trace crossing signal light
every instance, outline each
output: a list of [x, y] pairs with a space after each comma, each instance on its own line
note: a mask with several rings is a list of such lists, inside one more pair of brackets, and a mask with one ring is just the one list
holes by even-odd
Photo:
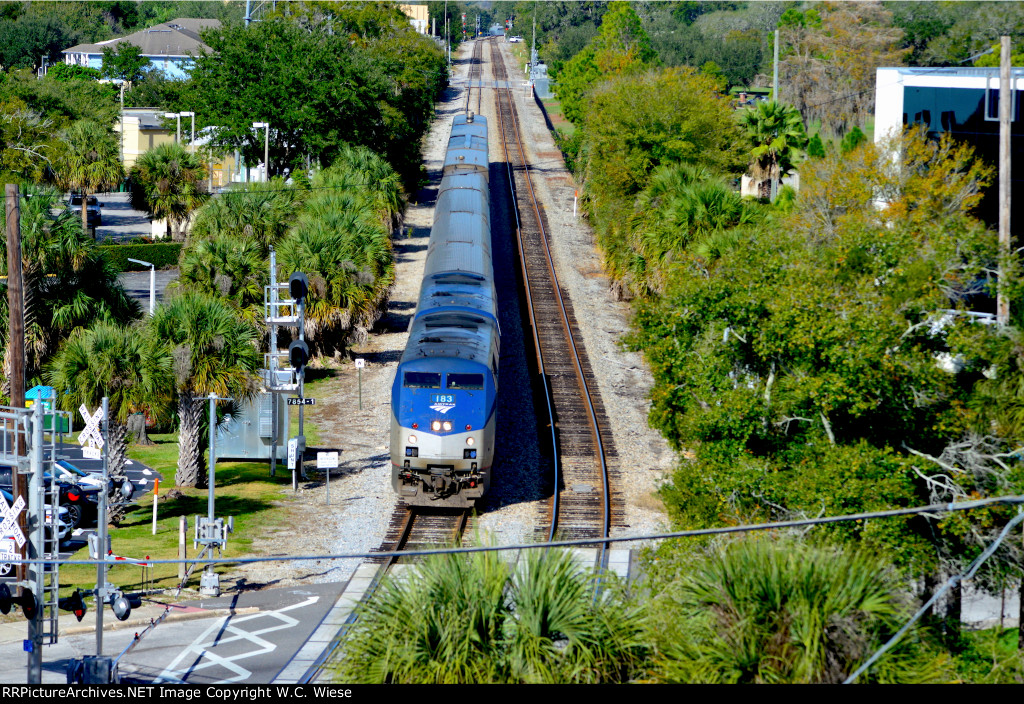
[[303, 272], [295, 272], [290, 276], [288, 285], [291, 298], [295, 300], [297, 304], [303, 304], [309, 290], [309, 283], [308, 278]]
[[71, 611], [80, 623], [88, 611], [81, 593], [77, 588], [73, 594], [65, 599], [60, 600], [59, 606], [62, 610]]
[[27, 620], [31, 620], [35, 618], [39, 610], [39, 605], [35, 595], [29, 590], [23, 588], [21, 596], [17, 599], [17, 603], [21, 608], [24, 615]]
[[111, 605], [115, 616], [119, 621], [124, 621], [131, 615], [131, 604], [127, 597], [126, 598], [122, 592], [116, 592], [113, 596]]
[[26, 619], [32, 620], [38, 614], [39, 608], [39, 604], [34, 594], [28, 589], [23, 588], [21, 596], [15, 597], [12, 596], [9, 586], [5, 583], [0, 583], [0, 613], [5, 614], [10, 613], [12, 607], [16, 606], [20, 607]]
[[307, 344], [301, 340], [295, 340], [290, 344], [288, 353], [290, 366], [294, 368], [296, 372], [301, 372], [309, 361], [309, 349]]

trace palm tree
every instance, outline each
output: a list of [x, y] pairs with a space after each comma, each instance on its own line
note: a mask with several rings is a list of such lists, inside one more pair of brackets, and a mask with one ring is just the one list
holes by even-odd
[[795, 107], [771, 101], [766, 103], [758, 103], [756, 107], [747, 110], [741, 116], [741, 125], [751, 145], [752, 175], [761, 182], [760, 193], [762, 198], [774, 200], [777, 190], [777, 185], [783, 176], [791, 171], [797, 152], [806, 145], [807, 139], [801, 115]]
[[254, 239], [241, 239], [228, 234], [220, 234], [211, 238], [199, 239], [193, 238], [191, 242], [183, 251], [179, 262], [180, 276], [171, 286], [179, 286], [185, 289], [222, 297], [235, 307], [247, 322], [259, 328], [263, 325], [264, 316], [263, 303], [264, 293], [263, 288], [268, 272], [262, 244]]
[[[172, 361], [169, 348], [138, 328], [118, 325], [101, 320], [85, 330], [80, 330], [66, 340], [46, 369], [47, 382], [57, 390], [58, 405], [63, 409], [74, 413], [81, 404], [93, 409], [99, 407], [104, 396], [108, 397], [109, 421], [108, 454], [111, 477], [123, 477], [127, 456], [127, 424], [130, 414], [148, 411], [157, 417], [171, 406], [173, 395]], [[116, 525], [124, 511], [123, 504], [111, 512], [110, 518]]]
[[336, 675], [345, 681], [376, 683], [554, 683], [625, 682], [640, 672], [647, 651], [642, 641], [644, 623], [639, 610], [612, 587], [595, 598], [595, 575], [582, 570], [568, 551], [531, 551], [515, 571], [495, 552], [432, 557], [417, 565], [412, 573], [384, 583], [373, 598], [363, 604]]
[[[661, 654], [652, 673], [655, 681], [698, 683], [841, 683], [905, 623], [911, 610], [905, 600], [906, 588], [897, 573], [875, 556], [791, 541], [749, 538], [712, 552], [704, 559], [688, 565], [658, 599], [657, 611], [651, 618], [660, 625], [654, 634]], [[943, 681], [949, 674], [947, 661], [927, 648], [912, 631], [873, 665], [860, 681], [901, 682]]]
[[317, 174], [312, 184], [315, 189], [325, 189], [330, 188], [352, 192], [364, 191], [369, 194], [371, 207], [381, 220], [382, 225], [393, 232], [401, 226], [405, 203], [405, 196], [401, 183], [401, 178], [384, 158], [366, 147], [345, 145], [332, 165]]
[[714, 248], [714, 243], [722, 233], [755, 220], [756, 212], [720, 178], [703, 168], [685, 164], [668, 164], [653, 171], [649, 186], [637, 196], [633, 216], [629, 224], [631, 248], [639, 255], [632, 276], [639, 295], [663, 291], [667, 281], [668, 265], [686, 250], [705, 258]]
[[[20, 213], [23, 253], [27, 366], [28, 378], [36, 376], [62, 341], [78, 329], [87, 327], [97, 320], [110, 320], [124, 325], [139, 316], [139, 306], [124, 290], [117, 280], [117, 272], [91, 238], [83, 232], [75, 216], [60, 207], [61, 195], [55, 189], [29, 185], [23, 190]], [[8, 315], [6, 295], [0, 295], [0, 336], [6, 341]], [[6, 274], [6, 258], [0, 258], [0, 273]], [[5, 369], [8, 363], [5, 352]]]
[[269, 247], [278, 245], [294, 222], [303, 194], [300, 189], [290, 187], [280, 178], [275, 178], [268, 182], [249, 183], [244, 191], [233, 190], [209, 201], [197, 211], [192, 229], [192, 236], [199, 238], [220, 235], [230, 235], [236, 238], [254, 239], [260, 243], [265, 253]]
[[231, 397], [238, 401], [252, 397], [259, 389], [258, 369], [262, 366], [262, 357], [256, 347], [257, 335], [253, 326], [242, 320], [230, 304], [218, 297], [192, 292], [186, 292], [158, 308], [150, 323], [157, 338], [170, 346], [173, 357], [173, 368], [179, 420], [179, 461], [175, 481], [177, 486], [196, 487], [205, 481], [205, 473], [201, 462], [200, 441], [204, 397], [211, 392], [221, 397]]
[[183, 225], [190, 215], [208, 199], [209, 195], [205, 190], [205, 167], [200, 157], [176, 143], [164, 143], [142, 154], [130, 171], [130, 201], [133, 208], [149, 212], [153, 217], [168, 220], [173, 241], [184, 241]]
[[284, 271], [303, 271], [310, 277], [311, 293], [306, 310], [306, 339], [323, 354], [341, 350], [351, 335], [361, 339], [378, 317], [394, 279], [393, 257], [390, 234], [365, 191], [342, 191], [328, 190], [319, 192], [307, 202], [292, 233], [281, 244], [278, 261]]
[[72, 124], [63, 134], [64, 148], [53, 164], [56, 182], [63, 188], [82, 195], [82, 231], [88, 232], [87, 207], [88, 197], [102, 190], [114, 187], [124, 178], [124, 171], [120, 158], [120, 151], [112, 130], [89, 120], [81, 120]]

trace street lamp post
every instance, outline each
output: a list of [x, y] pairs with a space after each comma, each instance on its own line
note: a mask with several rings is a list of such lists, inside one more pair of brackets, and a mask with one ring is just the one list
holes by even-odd
[[126, 259], [130, 262], [138, 263], [142, 265], [150, 267], [150, 299], [149, 312], [150, 316], [154, 316], [155, 306], [155, 265], [149, 262], [130, 258]]
[[169, 118], [176, 118], [177, 120], [176, 136], [175, 143], [178, 144], [180, 143], [180, 123], [181, 113], [164, 113], [164, 117]]
[[264, 182], [269, 181], [269, 122], [254, 122], [252, 124], [253, 128], [258, 129], [262, 128], [265, 129], [265, 146], [264, 169]]
[[195, 129], [195, 113], [192, 111], [188, 111], [179, 113], [180, 117], [191, 117], [190, 145], [191, 151], [195, 152], [194, 151]]

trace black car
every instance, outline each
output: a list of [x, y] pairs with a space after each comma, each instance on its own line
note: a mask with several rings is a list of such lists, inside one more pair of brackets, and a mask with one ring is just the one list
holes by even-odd
[[[67, 521], [72, 531], [88, 522], [94, 522], [98, 514], [98, 507], [100, 492], [99, 488], [59, 478], [55, 482], [60, 507], [64, 507], [68, 510]], [[13, 485], [12, 466], [0, 466], [0, 488], [12, 492]], [[51, 478], [49, 473], [44, 473], [44, 481], [49, 485]]]

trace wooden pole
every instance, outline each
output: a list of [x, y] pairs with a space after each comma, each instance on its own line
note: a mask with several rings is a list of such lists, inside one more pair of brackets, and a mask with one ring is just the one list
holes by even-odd
[[[10, 405], [19, 408], [25, 408], [25, 384], [26, 372], [24, 328], [24, 303], [22, 257], [20, 227], [20, 205], [18, 185], [8, 183], [5, 187], [7, 245], [9, 324], [8, 348], [10, 361]], [[14, 470], [12, 474], [12, 493], [15, 499], [22, 497], [28, 502], [27, 477]], [[22, 432], [16, 432], [16, 453], [23, 456], [27, 450]], [[21, 511], [17, 519], [19, 528], [27, 535], [26, 511]], [[22, 564], [17, 566], [18, 581], [26, 580], [27, 566]], [[25, 547], [18, 551], [25, 557]]]
[[997, 321], [1000, 326], [1007, 326], [1010, 318], [1010, 303], [1007, 291], [1009, 282], [1013, 277], [1012, 267], [1010, 218], [1011, 200], [1011, 156], [1010, 152], [1011, 90], [1010, 86], [1011, 76], [1011, 45], [1009, 36], [1001, 36], [1001, 49], [999, 105], [1000, 128], [999, 137], [999, 217], [998, 221], [999, 241], [999, 284], [997, 294]]

